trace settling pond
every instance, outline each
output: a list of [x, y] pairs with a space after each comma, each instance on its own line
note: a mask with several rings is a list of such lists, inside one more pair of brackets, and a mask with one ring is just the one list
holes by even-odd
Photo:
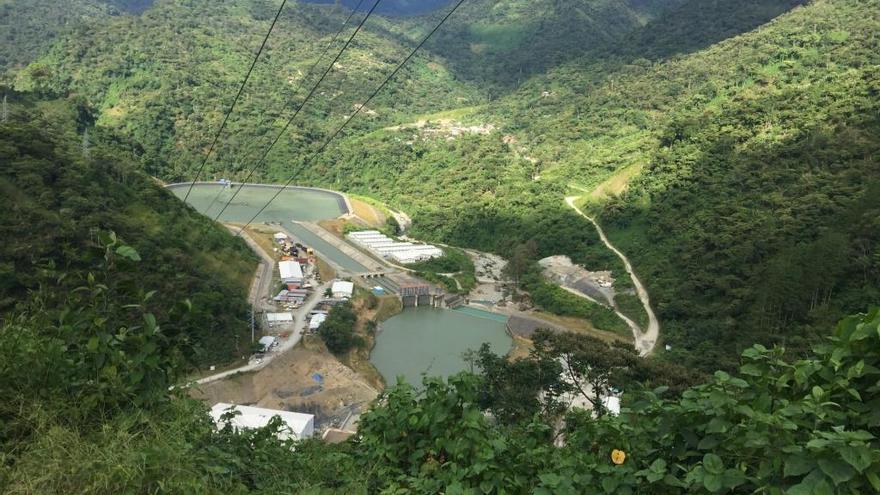
[[[371, 361], [390, 385], [396, 383], [398, 376], [416, 387], [421, 385], [423, 375], [446, 377], [469, 368], [462, 355], [469, 349], [477, 350], [485, 341], [496, 354], [507, 354], [513, 342], [506, 332], [506, 316], [466, 307], [455, 310], [428, 308], [410, 308], [384, 322], [371, 355]], [[280, 222], [282, 226], [335, 264], [353, 273], [364, 272], [368, 270], [328, 243], [292, 221], [316, 221], [336, 218], [348, 211], [342, 195], [327, 191], [293, 187], [286, 190], [257, 218], [256, 222]], [[278, 190], [279, 186], [247, 185], [236, 197], [220, 218], [221, 222], [247, 222]], [[236, 189], [224, 189], [222, 185], [214, 183], [197, 183], [187, 200], [194, 208], [213, 219]], [[173, 193], [182, 199], [189, 187], [189, 183], [167, 186]]]
[[399, 376], [416, 387], [421, 385], [423, 375], [446, 377], [469, 368], [462, 355], [469, 349], [477, 350], [485, 341], [496, 354], [504, 355], [510, 350], [512, 342], [505, 329], [506, 316], [491, 313], [465, 307], [457, 310], [426, 308], [410, 308], [384, 322], [371, 355], [370, 360], [382, 375], [388, 386], [395, 384]]
[[[289, 187], [258, 216], [255, 222], [280, 222], [283, 227], [308, 245], [314, 248], [330, 261], [349, 272], [356, 273], [369, 271], [364, 267], [330, 244], [293, 221], [317, 221], [336, 218], [348, 211], [342, 196], [332, 192], [306, 188]], [[219, 219], [223, 222], [246, 223], [277, 192], [280, 186], [262, 185], [247, 185], [238, 193]], [[198, 211], [213, 219], [239, 187], [228, 189], [218, 183], [197, 183], [188, 197], [188, 203]], [[167, 186], [173, 193], [182, 199], [186, 194], [190, 183]]]

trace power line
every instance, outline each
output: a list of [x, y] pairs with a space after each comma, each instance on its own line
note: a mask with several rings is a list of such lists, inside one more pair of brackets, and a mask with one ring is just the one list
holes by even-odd
[[250, 179], [254, 172], [265, 160], [270, 152], [283, 136], [293, 121], [299, 114], [302, 109], [315, 93], [318, 88], [362, 28], [366, 22], [382, 1], [383, 0], [377, 0], [360, 23], [333, 60], [313, 87], [302, 103], [288, 120], [284, 126], [257, 162], [251, 169], [250, 172], [239, 188], [232, 195], [214, 219], [216, 221], [228, 207], [241, 190], [243, 185]]
[[215, 135], [207, 153], [192, 182], [184, 198], [184, 203], [186, 202], [195, 184], [205, 167], [221, 135], [227, 124], [229, 118], [242, 94], [245, 87], [254, 69], [283, 10], [288, 0], [283, 0], [259, 49], [235, 97], [226, 114], [220, 127]]
[[[365, 0], [359, 0], [357, 6], [353, 9], [332, 38], [327, 44], [320, 55], [311, 66], [304, 77], [298, 83], [291, 95], [285, 103], [282, 108], [286, 109], [290, 107], [299, 91], [302, 87], [304, 82], [310, 78], [319, 64], [324, 58], [332, 46], [338, 39], [344, 29], [346, 28]], [[222, 193], [225, 188], [220, 189], [204, 212], [207, 215]], [[257, 166], [255, 166], [250, 171], [248, 175], [241, 184], [248, 182]], [[214, 219], [216, 221], [223, 212], [228, 207], [228, 203]], [[247, 154], [248, 158], [252, 151], [259, 147], [254, 147]], [[300, 109], [305, 103], [305, 99], [300, 106]], [[246, 163], [246, 159], [239, 163]], [[234, 198], [235, 194], [231, 197]]]
[[[430, 31], [414, 49], [410, 53], [387, 77], [378, 87], [334, 133], [314, 152], [303, 162], [303, 166], [307, 165], [318, 155], [324, 151], [327, 147], [377, 94], [381, 91], [417, 52], [443, 25], [457, 10], [466, 0], [459, 0], [453, 8], [444, 16], [436, 27]], [[297, 176], [295, 172], [286, 182], [252, 218], [243, 226], [240, 229], [236, 235], [240, 236], [246, 227], [250, 225], [256, 218], [266, 210], [269, 206], [293, 181]]]

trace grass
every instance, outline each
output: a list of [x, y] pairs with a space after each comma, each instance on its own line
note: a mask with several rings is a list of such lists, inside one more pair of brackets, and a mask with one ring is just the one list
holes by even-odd
[[260, 227], [256, 226], [250, 226], [245, 231], [258, 246], [271, 257], [277, 260], [279, 258], [278, 254], [274, 250], [277, 246], [274, 240], [273, 236], [276, 230], [271, 230], [264, 226]]
[[336, 276], [336, 271], [326, 262], [323, 259], [315, 257], [317, 269], [322, 281], [328, 281], [333, 280]]
[[[238, 358], [233, 361], [221, 366], [217, 366], [213, 371], [208, 368], [200, 369], [195, 370], [187, 375], [183, 382], [189, 382], [197, 380], [216, 374], [244, 366], [248, 364], [248, 357], [244, 357], [242, 358]], [[238, 373], [226, 379], [232, 379], [242, 374]]]
[[[390, 208], [380, 201], [372, 197], [348, 193], [346, 193], [352, 203], [353, 208], [355, 205], [354, 201], [359, 201], [377, 210], [377, 214], [384, 216], [386, 218], [392, 216]], [[385, 220], [383, 219], [383, 225]]]
[[592, 336], [608, 342], [615, 341], [619, 341], [633, 344], [633, 339], [631, 333], [605, 331], [595, 328], [589, 320], [575, 317], [560, 316], [541, 311], [534, 311], [533, 316], [550, 322], [574, 332]]
[[385, 223], [386, 216], [376, 208], [361, 199], [349, 197], [351, 203], [354, 210], [354, 214], [369, 225], [375, 227], [382, 227]]
[[528, 357], [534, 347], [532, 341], [523, 337], [517, 336], [513, 336], [513, 345], [507, 356], [508, 360], [513, 361]]
[[590, 192], [586, 197], [586, 203], [596, 203], [601, 202], [611, 197], [621, 195], [627, 188], [631, 179], [640, 173], [643, 167], [643, 164], [633, 164], [617, 171], [610, 177], [601, 183]]
[[352, 350], [345, 356], [340, 357], [340, 361], [363, 377], [373, 386], [380, 390], [385, 389], [385, 382], [382, 376], [370, 361], [370, 355], [375, 343], [375, 335], [366, 331], [366, 325], [368, 321], [381, 322], [400, 312], [402, 308], [401, 304], [397, 297], [391, 296], [377, 297], [378, 303], [376, 307], [370, 310], [366, 306], [367, 291], [359, 290], [353, 302], [358, 315], [355, 331], [364, 341], [365, 345]]
[[647, 328], [649, 321], [647, 313], [638, 297], [632, 294], [617, 294], [615, 297], [619, 310], [624, 314], [632, 319], [643, 329]]

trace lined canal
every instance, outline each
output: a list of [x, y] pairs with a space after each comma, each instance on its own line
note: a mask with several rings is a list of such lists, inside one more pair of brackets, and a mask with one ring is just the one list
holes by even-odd
[[[364, 266], [347, 256], [338, 249], [293, 221], [317, 221], [336, 218], [348, 211], [344, 201], [340, 195], [326, 191], [302, 188], [286, 188], [257, 218], [254, 222], [279, 222], [287, 230], [306, 244], [316, 249], [322, 256], [340, 267], [353, 273], [369, 271]], [[223, 222], [243, 223], [249, 221], [277, 192], [279, 186], [245, 185], [218, 219]], [[208, 183], [194, 185], [187, 202], [198, 211], [211, 218], [215, 217], [223, 208], [228, 200], [239, 188], [225, 188], [222, 184]], [[186, 183], [167, 187], [178, 197], [183, 198], [190, 186]]]

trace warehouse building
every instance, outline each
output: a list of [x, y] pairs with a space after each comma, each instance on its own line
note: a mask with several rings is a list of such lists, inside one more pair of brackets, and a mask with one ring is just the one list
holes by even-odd
[[[277, 435], [280, 440], [303, 440], [311, 438], [314, 434], [314, 415], [246, 406], [242, 406], [225, 403], [219, 403], [213, 406], [210, 413], [218, 429], [229, 425], [236, 431], [266, 427], [273, 417], [278, 416], [284, 424], [284, 428]], [[230, 412], [235, 414], [232, 418], [223, 420], [223, 416]]]
[[290, 260], [285, 261], [281, 261], [278, 263], [281, 280], [286, 284], [287, 284], [289, 289], [297, 289], [302, 285], [304, 277], [302, 267], [299, 262]]
[[377, 231], [361, 231], [348, 234], [349, 240], [383, 258], [399, 263], [413, 263], [443, 256], [443, 251], [435, 246], [396, 241]]
[[342, 299], [349, 299], [352, 297], [354, 289], [354, 285], [352, 282], [342, 281], [334, 281], [331, 290], [333, 298]]

